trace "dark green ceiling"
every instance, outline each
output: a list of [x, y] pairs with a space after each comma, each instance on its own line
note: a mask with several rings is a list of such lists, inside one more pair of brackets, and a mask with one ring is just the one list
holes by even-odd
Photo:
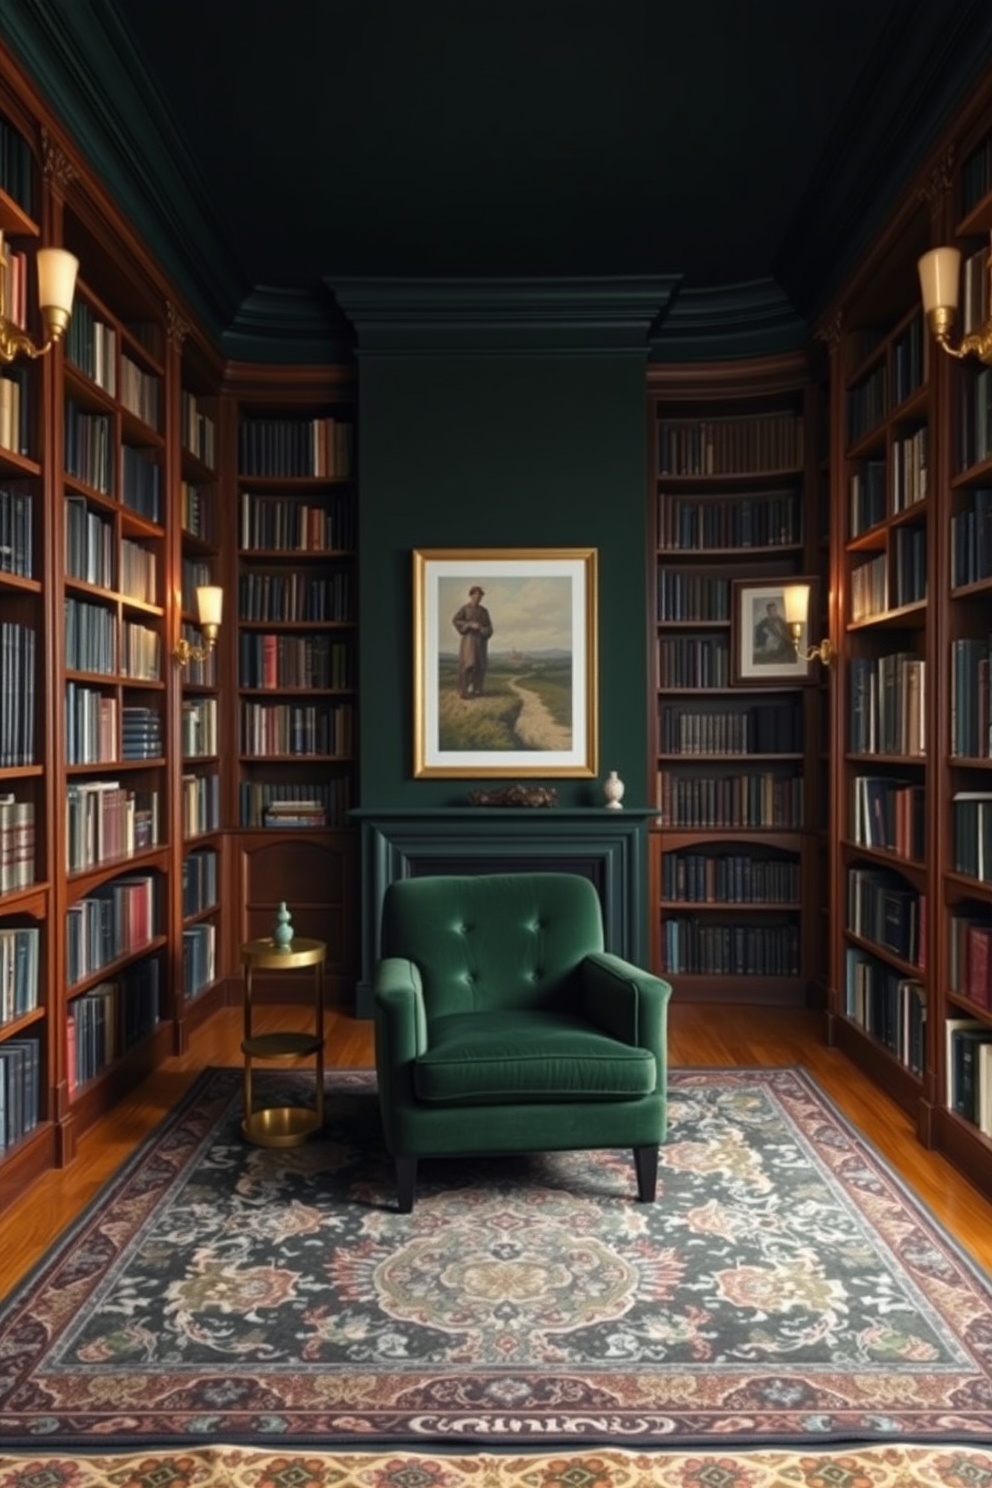
[[4, 0], [0, 31], [32, 70], [193, 301], [217, 331], [300, 321], [341, 277], [675, 276], [691, 321], [705, 304], [763, 307], [773, 319], [802, 321], [812, 313], [992, 49], [992, 4], [981, 0], [444, 0]]

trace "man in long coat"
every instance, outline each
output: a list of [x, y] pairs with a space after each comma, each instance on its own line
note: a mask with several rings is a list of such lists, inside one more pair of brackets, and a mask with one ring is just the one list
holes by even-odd
[[485, 590], [474, 584], [469, 591], [469, 602], [462, 606], [453, 617], [453, 623], [460, 636], [458, 679], [459, 696], [464, 699], [483, 696], [488, 656], [488, 642], [493, 633], [493, 627], [488, 610], [481, 603]]

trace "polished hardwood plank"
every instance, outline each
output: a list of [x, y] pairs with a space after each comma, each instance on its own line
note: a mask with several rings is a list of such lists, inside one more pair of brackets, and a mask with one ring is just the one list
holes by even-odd
[[[923, 1149], [907, 1116], [868, 1080], [841, 1051], [827, 1047], [822, 1040], [820, 1015], [796, 1010], [675, 1005], [670, 1011], [670, 1060], [672, 1067], [730, 1067], [803, 1066], [980, 1265], [992, 1272], [992, 1205], [944, 1159]], [[141, 1141], [152, 1131], [204, 1066], [240, 1065], [241, 1008], [225, 1008], [196, 1031], [186, 1054], [170, 1058], [81, 1139], [76, 1159], [68, 1168], [43, 1174], [25, 1196], [0, 1217], [0, 1295], [5, 1295], [27, 1273]], [[328, 1064], [354, 1068], [371, 1066], [374, 1060], [372, 1025], [333, 1009], [328, 1014]], [[310, 1008], [260, 1005], [256, 1010], [256, 1031], [309, 1026]]]

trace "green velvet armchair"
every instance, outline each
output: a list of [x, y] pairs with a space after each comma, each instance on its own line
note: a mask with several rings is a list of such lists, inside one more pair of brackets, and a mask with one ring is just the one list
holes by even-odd
[[509, 873], [461, 877], [445, 875], [396, 881], [385, 891], [380, 952], [374, 979], [377, 1078], [385, 1142], [395, 1161], [400, 1212], [412, 1211], [419, 1158], [623, 1147], [633, 1150], [639, 1200], [654, 1201], [659, 1147], [666, 1134], [666, 1051], [668, 983], [604, 951], [600, 899], [589, 880], [570, 873]]

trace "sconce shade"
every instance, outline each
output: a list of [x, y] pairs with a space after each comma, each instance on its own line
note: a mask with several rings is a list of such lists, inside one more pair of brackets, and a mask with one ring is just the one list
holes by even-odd
[[42, 248], [37, 251], [38, 299], [43, 315], [47, 309], [61, 310], [67, 316], [71, 312], [78, 269], [78, 259], [66, 250], [55, 248]]
[[796, 625], [805, 626], [808, 618], [809, 594], [809, 585], [801, 583], [786, 584], [783, 594], [784, 609], [786, 622], [790, 625]]
[[198, 612], [198, 617], [201, 625], [211, 625], [219, 627], [221, 623], [223, 602], [223, 589], [219, 586], [200, 586], [196, 589]]
[[955, 310], [958, 304], [959, 286], [960, 251], [952, 247], [938, 247], [927, 252], [918, 260], [918, 267], [924, 312], [928, 313], [938, 308]]

